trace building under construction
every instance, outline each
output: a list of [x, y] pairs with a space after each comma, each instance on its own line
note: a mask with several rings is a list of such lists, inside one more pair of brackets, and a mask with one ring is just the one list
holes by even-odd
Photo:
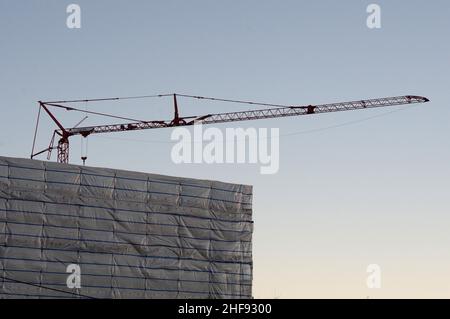
[[[213, 181], [191, 179], [23, 159], [0, 157], [0, 298], [34, 297], [39, 298], [252, 298], [252, 187]], [[81, 289], [68, 284], [71, 274], [69, 265], [79, 265]]]
[[[152, 96], [45, 102], [40, 101], [31, 158], [46, 153], [49, 160], [53, 150], [57, 151], [57, 163], [0, 157], [0, 297], [77, 298], [252, 298], [252, 186], [241, 185], [108, 169], [69, 165], [69, 139], [74, 136], [86, 138], [90, 135], [203, 124], [214, 124], [307, 115], [424, 103], [430, 101], [424, 97], [411, 95], [315, 105], [284, 105], [186, 95], [165, 94]], [[168, 120], [142, 120], [74, 108], [75, 103], [101, 102], [157, 97], [173, 97], [174, 116]], [[183, 116], [179, 114], [177, 96], [191, 99], [270, 107], [244, 111]], [[87, 115], [73, 127], [65, 127], [50, 108], [124, 120], [129, 122], [79, 127]], [[48, 147], [35, 153], [35, 143], [42, 109], [57, 125]], [[72, 286], [73, 275], [76, 284]]]

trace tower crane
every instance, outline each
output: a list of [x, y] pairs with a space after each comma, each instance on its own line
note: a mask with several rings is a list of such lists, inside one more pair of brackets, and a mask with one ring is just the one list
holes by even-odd
[[[100, 101], [117, 100], [126, 98], [112, 98], [83, 100], [39, 102], [39, 110], [38, 117], [31, 155], [31, 159], [47, 151], [49, 160], [53, 149], [57, 148], [57, 162], [64, 163], [69, 163], [69, 138], [78, 135], [85, 137], [94, 134], [130, 131], [193, 125], [197, 123], [206, 124], [224, 123], [242, 121], [306, 115], [374, 108], [430, 102], [428, 98], [414, 95], [410, 95], [343, 102], [314, 105], [282, 105], [206, 97], [181, 94], [163, 94], [149, 97], [158, 97], [169, 96], [173, 97], [174, 117], [169, 120], [155, 120], [143, 121], [79, 109], [66, 105], [70, 103]], [[227, 102], [264, 106], [269, 108], [232, 112], [203, 114], [198, 116], [180, 116], [179, 113], [177, 97], [182, 97]], [[125, 123], [79, 127], [65, 128], [50, 110], [51, 107], [63, 109], [67, 111], [77, 111], [108, 116], [125, 120]], [[49, 147], [34, 154], [36, 137], [41, 109], [45, 111], [59, 128], [54, 131]], [[56, 136], [59, 137], [56, 148], [54, 145]]]

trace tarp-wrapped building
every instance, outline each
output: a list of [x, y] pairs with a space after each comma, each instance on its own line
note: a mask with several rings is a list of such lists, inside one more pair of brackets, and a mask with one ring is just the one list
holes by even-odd
[[[100, 168], [71, 165], [23, 159], [0, 157], [0, 298], [17, 298], [24, 297], [49, 298], [252, 298], [252, 186]], [[68, 288], [74, 277], [70, 265], [79, 266], [81, 288]]]

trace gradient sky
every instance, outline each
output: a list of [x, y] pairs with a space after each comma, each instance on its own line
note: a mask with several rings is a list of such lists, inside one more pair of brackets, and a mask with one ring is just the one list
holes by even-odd
[[[431, 103], [406, 108], [370, 110], [239, 123], [217, 127], [280, 127], [280, 169], [277, 175], [260, 175], [257, 165], [174, 165], [170, 158], [170, 129], [89, 137], [88, 165], [225, 181], [254, 185], [254, 297], [259, 298], [335, 298], [450, 297], [450, 167], [449, 85], [450, 81], [450, 3], [444, 0], [350, 1], [126, 1], [0, 0], [0, 156], [29, 157], [38, 100], [137, 95], [173, 92], [291, 104], [312, 104], [408, 94], [428, 96]], [[169, 101], [155, 99], [81, 106], [91, 109], [148, 119], [167, 118], [171, 113]], [[181, 100], [182, 112], [193, 114], [239, 109], [232, 105], [190, 102]], [[382, 29], [372, 31], [366, 27], [366, 6], [376, 2], [382, 7]], [[82, 8], [82, 29], [72, 31], [66, 27], [66, 6], [73, 2]], [[366, 285], [366, 266], [374, 262], [382, 267], [382, 289], [368, 289]], [[47, 147], [53, 127], [44, 117], [38, 139], [39, 148]], [[75, 125], [84, 115], [60, 113], [66, 126]], [[80, 140], [75, 138], [72, 145], [72, 163], [80, 163]], [[91, 117], [85, 124], [94, 123]]]

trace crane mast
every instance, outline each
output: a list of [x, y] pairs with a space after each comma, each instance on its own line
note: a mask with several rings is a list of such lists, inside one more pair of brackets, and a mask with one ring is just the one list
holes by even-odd
[[[68, 111], [77, 110], [75, 108], [58, 103], [39, 101], [39, 105], [48, 114], [58, 127], [54, 132], [52, 140], [48, 148], [34, 154], [34, 146], [33, 148], [31, 158], [48, 151], [48, 158], [50, 158], [51, 151], [55, 148], [53, 145], [56, 134], [59, 136], [57, 147], [57, 161], [61, 163], [69, 163], [69, 137], [79, 135], [86, 137], [92, 134], [120, 132], [149, 129], [164, 128], [182, 126], [188, 126], [196, 124], [211, 124], [285, 117], [318, 114], [345, 111], [403, 105], [430, 102], [426, 97], [412, 95], [342, 102], [316, 105], [290, 106], [278, 106], [269, 108], [234, 112], [217, 113], [194, 116], [180, 117], [178, 107], [177, 98], [177, 94], [173, 94], [174, 117], [170, 120], [130, 121], [126, 123], [81, 127], [65, 128], [58, 120], [49, 109], [49, 107], [55, 107], [64, 109]], [[189, 97], [202, 98], [202, 97], [189, 96]], [[259, 104], [249, 102], [247, 104]]]

